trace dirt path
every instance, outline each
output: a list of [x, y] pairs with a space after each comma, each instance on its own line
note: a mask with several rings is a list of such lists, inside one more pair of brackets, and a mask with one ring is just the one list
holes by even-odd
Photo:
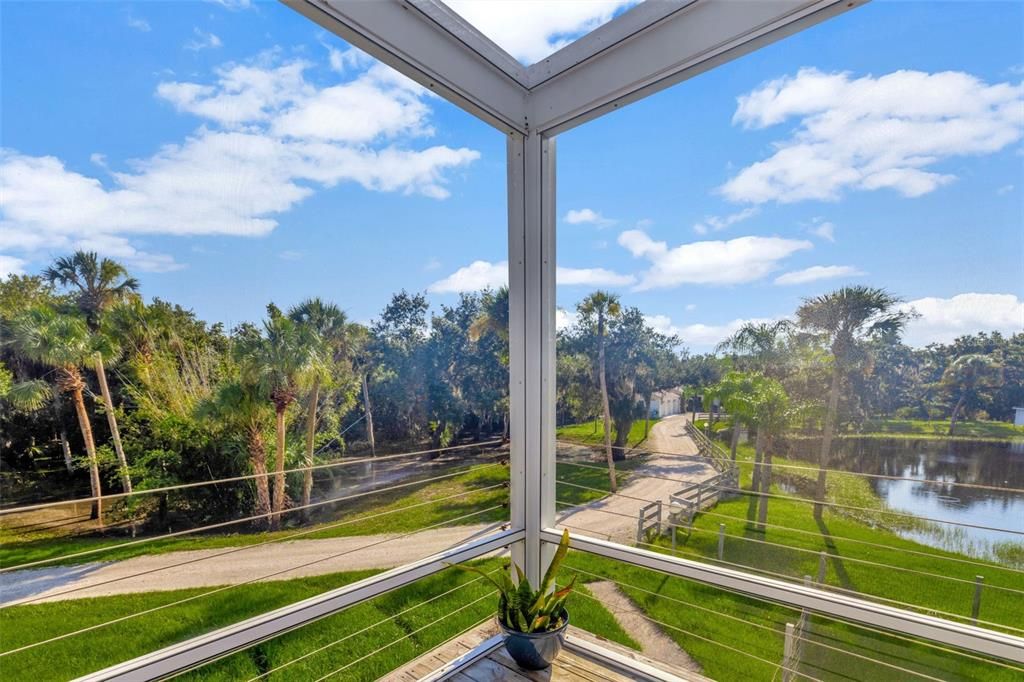
[[[718, 473], [710, 464], [702, 461], [652, 454], [642, 467], [635, 469], [627, 484], [619, 489], [620, 495], [607, 497], [584, 506], [567, 510], [561, 507], [557, 525], [563, 525], [572, 530], [581, 530], [613, 541], [631, 544], [635, 539], [637, 515], [644, 503], [631, 498], [639, 498], [650, 501], [661, 500], [667, 505], [670, 495], [688, 483], [706, 480]], [[693, 455], [699, 454], [697, 448], [685, 431], [686, 414], [663, 418], [653, 426], [644, 448], [654, 452]]]
[[[24, 599], [32, 599], [34, 603], [142, 592], [218, 586], [241, 583], [277, 573], [266, 579], [275, 581], [347, 571], [391, 568], [418, 560], [497, 529], [500, 524], [477, 524], [427, 530], [395, 542], [386, 542], [400, 535], [370, 535], [325, 539], [298, 540], [250, 547], [183, 551], [137, 557], [116, 562], [84, 564], [18, 571], [0, 574], [0, 604], [14, 603]], [[59, 594], [74, 589], [70, 594]]]
[[701, 673], [701, 666], [695, 661], [656, 625], [648, 619], [642, 610], [612, 582], [602, 581], [587, 584], [587, 587], [614, 616], [625, 631], [641, 645], [641, 653], [649, 658], [676, 666], [690, 672]]
[[[0, 604], [12, 604], [22, 600], [54, 601], [142, 592], [219, 586], [247, 582], [267, 575], [266, 580], [282, 580], [345, 571], [392, 568], [447, 549], [493, 529], [497, 525], [469, 525], [423, 531], [410, 538], [388, 543], [397, 535], [374, 535], [282, 542], [258, 546], [172, 552], [117, 561], [42, 568], [0, 574]], [[703, 480], [717, 473], [708, 463], [653, 454], [620, 490], [624, 496], [665, 501], [686, 482]], [[561, 514], [557, 523], [620, 542], [633, 543], [637, 513], [644, 503], [621, 496], [612, 496]], [[653, 451], [696, 455], [697, 449], [685, 432], [686, 416], [673, 416], [659, 421], [652, 429], [645, 447]]]

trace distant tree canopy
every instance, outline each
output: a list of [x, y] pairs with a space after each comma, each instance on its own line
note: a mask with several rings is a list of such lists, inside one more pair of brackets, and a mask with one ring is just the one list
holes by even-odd
[[[146, 302], [135, 293], [139, 283], [119, 264], [85, 252], [59, 259], [41, 275], [11, 276], [0, 282], [0, 459], [3, 488], [50, 496], [81, 495], [98, 486], [104, 493], [268, 472], [262, 483], [197, 488], [162, 502], [157, 521], [168, 523], [175, 513], [215, 519], [247, 504], [271, 517], [289, 504], [307, 502], [311, 477], [273, 475], [284, 469], [336, 458], [350, 449], [393, 450], [409, 446], [443, 448], [459, 441], [501, 438], [508, 432], [508, 289], [462, 294], [455, 302], [432, 308], [424, 293], [397, 292], [370, 325], [348, 321], [342, 303], [310, 299], [286, 311], [269, 304], [265, 320], [228, 329], [199, 319], [192, 311], [159, 298]], [[836, 428], [856, 428], [878, 415], [959, 420], [979, 417], [1006, 420], [1024, 403], [1024, 334], [981, 333], [915, 350], [902, 343], [898, 320], [870, 311], [856, 330], [822, 303], [789, 322], [748, 325], [712, 354], [689, 354], [682, 339], [656, 332], [637, 309], [602, 291], [585, 298], [577, 322], [557, 335], [557, 417], [560, 423], [577, 423], [601, 417], [601, 351], [615, 457], [622, 457], [632, 424], [647, 415], [654, 392], [675, 389], [696, 409], [699, 395], [719, 394], [728, 410], [742, 407], [732, 387], [745, 385], [733, 371], [760, 376], [784, 399], [793, 428], [821, 428], [833, 380], [840, 388], [835, 414]], [[769, 422], [749, 417], [752, 427]], [[852, 302], [834, 292], [837, 303]], [[117, 452], [115, 427], [123, 447]]]

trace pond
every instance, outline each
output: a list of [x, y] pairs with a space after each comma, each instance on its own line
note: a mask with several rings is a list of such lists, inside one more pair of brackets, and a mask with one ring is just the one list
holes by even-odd
[[[920, 517], [971, 525], [932, 524], [933, 530], [904, 533], [909, 537], [930, 545], [979, 556], [993, 557], [1002, 542], [1024, 543], [1024, 442], [983, 442], [937, 439], [909, 439], [847, 438], [836, 441], [833, 447], [832, 468], [855, 472], [897, 477], [908, 480], [869, 479], [875, 492], [893, 509], [910, 513]], [[816, 460], [816, 442], [804, 441], [794, 444], [795, 456], [812, 461]], [[1006, 529], [1018, 533], [1012, 534], [989, 529]]]

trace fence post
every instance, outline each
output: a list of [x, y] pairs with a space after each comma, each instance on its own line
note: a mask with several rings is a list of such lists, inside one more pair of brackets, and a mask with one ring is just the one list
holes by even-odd
[[786, 623], [785, 628], [784, 653], [782, 667], [782, 682], [791, 682], [795, 676], [793, 672], [795, 668], [794, 657], [796, 641], [794, 624], [790, 623]]
[[636, 541], [639, 545], [643, 540], [643, 532], [644, 516], [645, 516], [643, 508], [640, 509], [637, 525]]
[[826, 552], [822, 551], [819, 555], [819, 563], [817, 577], [817, 584], [823, 584], [825, 579], [827, 567], [827, 557]]
[[984, 582], [984, 577], [981, 575], [975, 575], [975, 588], [972, 606], [972, 620], [976, 626], [979, 618], [982, 591]]
[[662, 533], [662, 500], [659, 499], [657, 502], [657, 520], [656, 527], [657, 531], [656, 536], [660, 537]]
[[724, 551], [725, 531], [725, 524], [720, 522], [719, 527], [717, 553], [718, 560], [721, 561], [723, 560]]

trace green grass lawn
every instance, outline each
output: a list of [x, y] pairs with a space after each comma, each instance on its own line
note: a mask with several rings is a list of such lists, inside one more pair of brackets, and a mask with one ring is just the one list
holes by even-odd
[[[680, 557], [715, 559], [719, 523], [725, 524], [724, 561], [797, 578], [817, 573], [819, 551], [828, 552], [826, 584], [868, 595], [908, 603], [924, 611], [940, 611], [969, 616], [975, 575], [985, 575], [980, 619], [1024, 629], [1024, 598], [996, 587], [1024, 588], [1022, 576], [988, 561], [975, 565], [942, 559], [966, 557], [908, 541], [890, 530], [916, 523], [890, 514], [862, 476], [832, 473], [828, 480], [829, 500], [866, 508], [856, 512], [827, 509], [821, 526], [813, 520], [811, 504], [783, 498], [769, 500], [768, 524], [788, 527], [756, 532], [749, 527], [752, 496], [728, 500], [695, 519], [693, 533], [677, 536]], [[664, 628], [715, 679], [771, 678], [782, 656], [784, 624], [798, 617], [793, 611], [673, 577], [574, 552], [568, 565], [633, 585], [624, 591], [653, 618], [680, 629]], [[369, 575], [353, 573], [258, 585], [247, 585], [0, 660], [0, 665], [10, 679], [53, 679], [53, 669], [83, 673]], [[374, 629], [368, 625], [456, 584], [449, 571], [204, 668], [202, 679], [249, 678], [349, 633], [356, 633], [342, 645], [281, 671], [280, 679], [308, 679], [327, 673], [469, 601], [470, 588]], [[434, 504], [417, 505], [508, 481], [507, 468], [481, 465], [450, 479], [428, 483], [345, 510], [338, 518], [357, 522], [335, 528], [318, 525], [309, 538], [413, 530], [507, 501], [507, 488], [501, 487]], [[205, 591], [181, 590], [0, 609], [3, 650]], [[943, 679], [1012, 679], [1004, 669], [947, 655], [816, 617], [812, 636], [828, 644], [915, 669]], [[342, 679], [373, 679], [487, 615], [492, 605], [481, 606], [415, 635], [346, 670]], [[875, 680], [900, 680], [894, 671], [808, 643], [802, 671], [819, 678], [840, 674]], [[285, 536], [289, 531], [270, 533], [234, 534], [158, 541], [82, 559], [248, 544]], [[608, 488], [607, 474], [601, 470], [558, 464], [558, 498], [581, 504], [602, 497], [602, 493], [563, 484], [573, 483], [602, 491]], [[4, 564], [19, 563], [117, 539], [53, 539], [3, 547]], [[581, 595], [573, 606], [573, 624], [634, 647], [605, 609]], [[774, 479], [798, 486], [808, 483], [816, 472], [777, 468]], [[750, 487], [752, 448], [744, 445], [739, 449], [742, 485]], [[618, 463], [618, 484], [624, 484], [644, 459]], [[503, 508], [461, 522], [508, 518]], [[700, 638], [724, 643], [772, 662], [764, 663]], [[902, 571], [898, 568], [958, 578], [958, 582]], [[859, 563], [858, 558], [893, 566], [888, 568]], [[668, 539], [660, 538], [659, 551], [671, 551]], [[387, 509], [397, 513], [378, 518], [366, 518]], [[805, 462], [776, 458], [776, 462], [810, 466]], [[691, 602], [711, 611], [679, 604]]]
[[[949, 420], [877, 419], [867, 421], [863, 428], [864, 435], [876, 435], [929, 438], [939, 437], [948, 438]], [[954, 437], [973, 440], [992, 439], [1000, 440], [1024, 438], [1024, 426], [1016, 426], [1011, 423], [994, 421], [961, 421], [956, 424]]]
[[[331, 513], [331, 520], [273, 532], [260, 531], [187, 535], [163, 539], [157, 538], [133, 545], [126, 545], [132, 538], [101, 536], [75, 537], [19, 535], [9, 532], [0, 535], [0, 566], [7, 567], [49, 559], [57, 559], [46, 566], [117, 560], [176, 551], [228, 548], [289, 539], [316, 539], [385, 533], [406, 533], [452, 520], [462, 524], [497, 522], [508, 519], [508, 508], [503, 507], [466, 517], [475, 512], [508, 503], [508, 470], [505, 465], [475, 465], [455, 477], [370, 496], [339, 504]], [[609, 481], [605, 472], [558, 463], [557, 477], [579, 485], [607, 490]], [[558, 499], [574, 503], [585, 503], [601, 497], [601, 493], [566, 485], [558, 485]], [[621, 486], [641, 460], [618, 463], [617, 480]], [[108, 547], [112, 549], [63, 559], [57, 557]]]
[[[249, 679], [318, 648], [346, 638], [322, 652], [268, 676], [272, 680], [311, 680], [349, 664], [336, 680], [373, 680], [495, 613], [496, 598], [487, 598], [452, 616], [453, 611], [492, 591], [488, 583], [460, 571], [447, 570], [211, 664], [179, 679], [228, 680]], [[67, 679], [102, 668], [220, 627], [373, 575], [365, 571], [242, 586], [1, 658], [0, 663], [4, 679], [42, 681]], [[177, 590], [14, 607], [0, 610], [1, 651], [5, 651], [200, 594], [206, 590]], [[605, 609], [587, 597], [575, 596], [570, 604], [572, 623], [630, 647], [640, 648]], [[476, 563], [488, 570], [499, 568], [502, 560], [494, 559]], [[357, 659], [388, 644], [385, 650], [354, 664]], [[465, 587], [425, 604], [462, 583]]]
[[[693, 532], [677, 534], [679, 557], [716, 560], [719, 524], [725, 524], [724, 562], [796, 578], [817, 574], [820, 551], [827, 552], [826, 584], [862, 594], [907, 603], [926, 613], [942, 611], [966, 617], [970, 615], [975, 575], [984, 575], [986, 585], [979, 618], [1013, 628], [1024, 628], [1024, 595], [988, 588], [996, 586], [1024, 590], [1024, 577], [998, 564], [982, 561], [975, 565], [942, 558], [965, 559], [963, 555], [931, 548], [903, 538], [888, 529], [916, 527], [920, 522], [890, 513], [862, 476], [829, 474], [828, 497], [832, 501], [864, 508], [860, 511], [826, 509], [821, 526], [814, 521], [811, 504], [787, 498], [784, 491], [774, 486], [768, 508], [768, 523], [786, 527], [757, 532], [751, 528], [754, 496], [743, 496], [723, 502], [695, 519]], [[574, 555], [568, 565], [635, 586], [623, 590], [651, 617], [673, 627], [662, 628], [715, 679], [768, 679], [775, 675], [783, 654], [785, 622], [795, 622], [799, 614], [792, 610], [746, 598], [692, 582], [593, 556]], [[994, 665], [968, 660], [822, 618], [813, 618], [810, 638], [834, 647], [949, 680], [1015, 680], [1012, 672]], [[905, 679], [906, 673], [812, 644], [806, 644], [801, 672], [823, 679], [847, 678], [895, 681]], [[752, 471], [753, 448], [743, 445], [739, 449], [742, 486], [749, 488]], [[816, 471], [774, 469], [777, 477], [798, 485], [810, 483]], [[662, 537], [650, 548], [671, 553], [670, 539]], [[722, 647], [719, 642], [773, 663], [769, 664]], [[775, 458], [777, 463], [813, 466], [806, 462]], [[909, 572], [918, 571], [966, 581], [958, 582]], [[857, 559], [886, 564], [889, 568], [860, 563]], [[597, 578], [579, 575], [588, 582]]]
[[[1016, 426], [1011, 423], [994, 421], [961, 421], [957, 424], [954, 436], [948, 436], [949, 420], [891, 419], [871, 419], [860, 425], [852, 425], [844, 432], [837, 433], [836, 438], [868, 438], [947, 439], [1002, 442], [1013, 440], [1024, 439], [1024, 426]], [[715, 433], [729, 429], [729, 419], [723, 419], [715, 423], [714, 429]], [[792, 439], [807, 438], [797, 432], [786, 436]], [[695, 424], [699, 428], [704, 429], [705, 420], [698, 420]]]
[[[603, 445], [604, 441], [603, 430], [603, 420], [594, 420], [589, 422], [559, 427], [556, 432], [558, 439], [592, 445]], [[634, 448], [643, 443], [645, 438], [645, 420], [635, 420], [631, 427], [627, 442], [627, 448]], [[611, 437], [613, 441], [616, 437], [616, 431], [613, 424]], [[649, 423], [651, 428], [659, 420], [651, 419]]]
[[[255, 544], [273, 540], [285, 540], [302, 531], [301, 539], [329, 538], [390, 532], [403, 533], [439, 523], [507, 502], [508, 490], [500, 484], [508, 482], [508, 468], [503, 465], [476, 465], [455, 477], [367, 496], [336, 504], [329, 514], [330, 520], [272, 532], [265, 531], [210, 533], [149, 540], [142, 543], [53, 562], [48, 566], [101, 560], [105, 561], [176, 551], [230, 547]], [[41, 536], [37, 534], [20, 536], [6, 531], [0, 538], [0, 566], [7, 567], [130, 542], [131, 538], [96, 535], [81, 537]], [[499, 508], [464, 519], [462, 523], [483, 523], [503, 520], [508, 517], [507, 509]], [[295, 514], [291, 520], [286, 514], [285, 519], [300, 522]]]
[[[693, 658], [711, 679], [740, 681], [779, 679], [778, 665], [783, 657], [785, 623], [796, 623], [799, 616], [797, 611], [604, 558], [573, 552], [563, 570], [567, 578], [579, 569], [578, 579], [588, 583], [598, 579], [593, 574], [616, 580], [623, 590], [649, 617], [666, 625], [661, 629]], [[1003, 682], [1018, 679], [1012, 672], [988, 663], [974, 661], [822, 618], [812, 618], [809, 638], [837, 648], [925, 673], [942, 680], [989, 680]], [[818, 679], [899, 682], [908, 678], [908, 674], [807, 643], [799, 671]]]

